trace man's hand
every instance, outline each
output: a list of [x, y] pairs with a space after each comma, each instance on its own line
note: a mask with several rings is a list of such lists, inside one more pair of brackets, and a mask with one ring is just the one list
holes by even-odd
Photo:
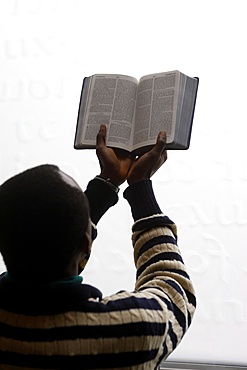
[[127, 178], [128, 183], [131, 184], [144, 179], [150, 179], [153, 174], [158, 170], [167, 159], [167, 151], [165, 150], [166, 144], [166, 131], [161, 131], [158, 136], [156, 144], [150, 151], [144, 154], [135, 160], [132, 165], [129, 171]]
[[136, 157], [129, 153], [119, 149], [114, 149], [106, 147], [106, 126], [102, 124], [100, 128], [99, 132], [97, 136], [96, 147], [96, 153], [99, 160], [101, 171], [100, 177], [101, 176], [105, 178], [109, 178], [112, 183], [118, 186], [123, 183], [126, 179], [130, 168], [135, 158]]

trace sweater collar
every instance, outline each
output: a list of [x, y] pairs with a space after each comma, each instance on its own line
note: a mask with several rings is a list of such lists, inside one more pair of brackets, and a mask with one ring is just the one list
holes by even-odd
[[[45, 284], [41, 284], [37, 285], [37, 287], [46, 288], [57, 288], [55, 287], [71, 284], [81, 284], [83, 279], [81, 276], [75, 275], [74, 276], [70, 276], [65, 278], [50, 282], [50, 283]], [[35, 285], [35, 278], [33, 279], [30, 275], [30, 279], [28, 283], [26, 284], [20, 283], [11, 277], [9, 273], [7, 271], [4, 275], [5, 278], [9, 281], [16, 285], [25, 285], [30, 286]]]

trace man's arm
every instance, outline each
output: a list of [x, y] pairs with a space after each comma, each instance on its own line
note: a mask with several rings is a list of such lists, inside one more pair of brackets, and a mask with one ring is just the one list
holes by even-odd
[[97, 176], [89, 182], [88, 186], [85, 192], [88, 198], [90, 206], [90, 214], [93, 224], [96, 225], [100, 219], [109, 208], [117, 203], [118, 199], [118, 195], [119, 185], [123, 183], [126, 179], [130, 168], [133, 162], [134, 158], [132, 155], [123, 151], [106, 147], [106, 125], [101, 125], [96, 142], [96, 153], [98, 157], [101, 171], [99, 176]]
[[[123, 183], [126, 179], [134, 158], [132, 155], [121, 150], [115, 150], [106, 146], [106, 125], [101, 125], [97, 138], [96, 145], [96, 151], [99, 161], [101, 171], [100, 174], [90, 181], [85, 192], [89, 202], [90, 210], [90, 215], [92, 226], [92, 240], [96, 239], [97, 233], [96, 225], [108, 209], [117, 203], [118, 197], [119, 185]], [[85, 266], [90, 256], [90, 254], [80, 263], [79, 272], [81, 273]]]
[[153, 149], [135, 161], [130, 169], [127, 179], [130, 186], [124, 191], [124, 196], [129, 202], [134, 220], [132, 239], [134, 250], [134, 258], [137, 271], [137, 277], [135, 287], [136, 297], [144, 299], [146, 303], [143, 303], [146, 308], [149, 304], [150, 322], [154, 322], [154, 334], [161, 337], [159, 350], [155, 358], [158, 363], [169, 355], [178, 345], [190, 325], [196, 306], [196, 300], [193, 285], [186, 270], [177, 242], [177, 230], [175, 225], [168, 217], [164, 216], [156, 200], [150, 179], [152, 175], [167, 159], [167, 154], [165, 150], [166, 140], [165, 133], [161, 132]]
[[165, 358], [177, 347], [190, 325], [195, 310], [196, 304], [195, 294], [193, 285], [187, 272], [177, 242], [177, 231], [176, 226], [168, 217], [163, 215], [155, 198], [153, 191], [151, 180], [146, 179], [135, 183], [125, 190], [124, 196], [129, 202], [134, 220], [132, 239], [134, 250], [134, 257], [137, 273], [137, 277], [135, 287], [135, 296], [143, 300], [142, 305], [149, 310], [149, 315], [150, 323], [154, 323], [153, 335], [159, 337], [160, 335], [160, 347], [157, 353], [156, 361], [160, 361]]

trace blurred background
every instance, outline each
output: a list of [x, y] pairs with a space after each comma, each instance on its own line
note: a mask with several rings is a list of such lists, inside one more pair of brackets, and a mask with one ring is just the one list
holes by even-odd
[[[200, 80], [190, 148], [186, 151], [169, 151], [167, 162], [152, 179], [157, 199], [162, 209], [178, 226], [180, 248], [197, 292], [198, 306], [194, 322], [180, 345], [168, 359], [174, 361], [206, 362], [212, 364], [225, 364], [246, 365], [247, 307], [246, 287], [247, 271], [247, 196], [246, 191], [247, 181], [246, 142], [247, 126], [246, 99], [247, 73], [246, 38], [247, 30], [245, 0], [209, 0], [205, 1], [187, 0], [113, 0], [80, 0], [0, 0], [0, 182], [28, 168], [44, 163], [53, 163], [75, 178], [84, 190], [90, 179], [99, 173], [99, 165], [94, 151], [87, 150], [75, 151], [73, 145], [83, 77], [98, 73], [113, 73], [126, 74], [138, 78], [146, 74], [178, 70], [190, 76], [197, 76]], [[135, 276], [130, 235], [132, 220], [129, 208], [122, 196], [126, 185], [122, 185], [119, 202], [98, 224], [99, 237], [94, 244], [92, 256], [83, 275], [84, 283], [96, 285], [106, 296], [122, 289], [133, 289]], [[0, 259], [0, 271], [5, 270], [4, 262]]]

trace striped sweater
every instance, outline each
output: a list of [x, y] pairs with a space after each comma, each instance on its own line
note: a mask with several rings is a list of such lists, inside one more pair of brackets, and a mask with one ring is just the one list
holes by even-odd
[[[134, 292], [122, 291], [105, 298], [96, 287], [84, 284], [76, 277], [69, 280], [40, 287], [34, 285], [22, 286], [9, 280], [7, 274], [0, 276], [0, 369], [144, 369], [157, 369], [159, 364], [177, 347], [189, 326], [195, 309], [195, 299], [193, 287], [184, 265], [176, 240], [176, 227], [170, 219], [163, 215], [156, 201], [150, 179], [128, 186], [123, 195], [129, 202], [134, 220], [132, 239], [134, 250], [134, 258], [137, 274]], [[91, 218], [95, 226], [107, 209], [117, 202], [118, 197], [108, 186], [100, 181], [91, 180], [86, 191], [91, 207]]]

